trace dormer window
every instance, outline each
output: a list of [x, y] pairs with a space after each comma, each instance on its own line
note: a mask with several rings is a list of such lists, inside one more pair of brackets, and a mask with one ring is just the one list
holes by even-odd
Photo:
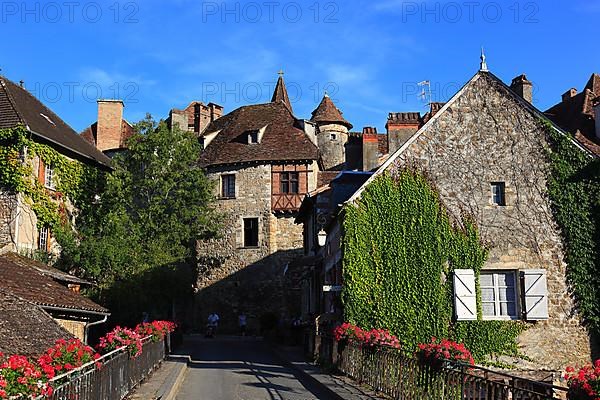
[[256, 130], [257, 131], [253, 131], [248, 134], [248, 143], [251, 144], [258, 144], [258, 131]]

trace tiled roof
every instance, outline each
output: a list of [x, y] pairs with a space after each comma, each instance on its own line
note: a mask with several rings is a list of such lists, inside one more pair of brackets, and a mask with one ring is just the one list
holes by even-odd
[[280, 75], [277, 82], [271, 101], [272, 102], [283, 102], [289, 109], [292, 113], [292, 108], [287, 91], [284, 80], [282, 75]]
[[545, 111], [546, 116], [562, 128], [575, 136], [581, 143], [598, 156], [600, 156], [600, 140], [596, 137], [593, 104], [594, 99], [600, 95], [600, 75], [596, 74], [592, 74], [583, 91], [571, 97], [566, 98], [562, 101]]
[[41, 355], [59, 339], [72, 339], [72, 335], [55, 322], [51, 316], [39, 307], [8, 292], [0, 289], [0, 351], [6, 355], [15, 354], [36, 357]]
[[22, 259], [15, 261], [14, 257], [4, 255], [0, 257], [0, 289], [11, 293], [23, 299], [42, 307], [56, 307], [70, 309], [76, 312], [109, 314], [108, 310], [89, 299], [73, 291], [62, 285], [50, 276], [39, 271], [36, 266], [26, 262], [26, 260]]
[[44, 275], [48, 276], [59, 282], [70, 283], [84, 285], [92, 285], [91, 282], [85, 280], [38, 261], [33, 260], [15, 253], [8, 253], [3, 256], [12, 262], [25, 268], [33, 268]]
[[327, 185], [340, 174], [341, 171], [319, 171], [317, 177], [317, 188]]
[[342, 113], [335, 105], [328, 95], [325, 95], [316, 109], [312, 112], [312, 116], [311, 121], [315, 122], [328, 123], [336, 123], [341, 124], [345, 126], [349, 129], [352, 129], [352, 124], [347, 121], [343, 118]]
[[110, 159], [81, 137], [66, 123], [25, 89], [0, 75], [0, 128], [12, 128], [21, 124], [39, 138], [63, 149], [67, 150], [84, 161], [91, 162], [107, 167], [111, 165]]
[[[298, 128], [299, 124], [291, 112], [283, 102], [275, 102], [241, 107], [214, 121], [205, 129], [204, 138], [216, 132], [216, 137], [207, 145], [200, 155], [199, 159], [200, 165], [204, 166], [253, 162], [264, 162], [314, 160], [318, 159], [318, 150], [303, 130]], [[254, 144], [248, 144], [248, 134], [264, 129], [260, 143]]]

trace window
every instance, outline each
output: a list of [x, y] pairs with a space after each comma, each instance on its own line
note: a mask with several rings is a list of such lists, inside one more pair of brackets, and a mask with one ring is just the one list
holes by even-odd
[[331, 140], [335, 140], [337, 139], [337, 135], [335, 133], [331, 133], [333, 134], [330, 134], [330, 138]]
[[19, 157], [19, 161], [20, 159], [21, 163], [25, 163], [27, 161], [28, 153], [28, 147], [24, 145], [20, 152]]
[[244, 224], [244, 247], [258, 247], [258, 218], [244, 218], [243, 222]]
[[56, 186], [56, 175], [54, 174], [53, 167], [49, 165], [45, 165], [44, 176], [44, 183], [45, 187], [54, 190]]
[[492, 198], [492, 203], [495, 205], [501, 206], [505, 206], [506, 205], [505, 196], [505, 183], [503, 182], [492, 182], [491, 184]]
[[257, 144], [258, 142], [258, 131], [253, 131], [249, 133], [248, 138], [248, 143], [251, 144]]
[[236, 175], [232, 174], [221, 175], [221, 194], [222, 198], [235, 198], [235, 176]]
[[518, 318], [517, 309], [516, 274], [514, 271], [497, 272], [488, 272], [482, 271], [480, 275], [481, 298], [482, 302], [482, 310], [484, 319], [514, 319]]
[[299, 193], [299, 174], [296, 172], [283, 172], [280, 177], [281, 179], [281, 193], [291, 194], [295, 194]]
[[48, 251], [49, 237], [49, 229], [46, 227], [44, 227], [39, 230], [38, 249], [45, 252]]

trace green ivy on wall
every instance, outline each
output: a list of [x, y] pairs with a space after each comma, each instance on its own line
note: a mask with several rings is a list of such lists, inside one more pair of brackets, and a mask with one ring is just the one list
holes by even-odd
[[575, 296], [578, 310], [594, 336], [600, 338], [600, 168], [600, 160], [591, 157], [576, 146], [571, 139], [556, 131], [546, 121], [546, 130], [550, 145], [548, 155], [551, 167], [551, 175], [548, 182], [548, 192], [552, 203], [554, 216], [560, 227], [564, 239], [567, 268], [567, 278]]
[[405, 168], [394, 178], [387, 174], [378, 177], [367, 188], [356, 205], [348, 205], [344, 210], [344, 255], [343, 262], [344, 284], [342, 295], [346, 320], [365, 328], [386, 328], [400, 338], [405, 349], [414, 349], [418, 343], [429, 342], [432, 336], [450, 338], [466, 343], [478, 362], [484, 362], [489, 355], [518, 355], [516, 338], [525, 328], [524, 324], [511, 321], [481, 321], [481, 309], [478, 310], [479, 321], [453, 322], [453, 290], [451, 277], [453, 269], [474, 269], [479, 298], [479, 273], [487, 257], [487, 251], [481, 244], [476, 225], [469, 218], [462, 221], [463, 227], [453, 226], [437, 194], [423, 176]]
[[[38, 143], [32, 140], [29, 132], [24, 127], [20, 126], [12, 129], [0, 129], [0, 186], [7, 188], [17, 193], [21, 193], [29, 204], [36, 215], [38, 227], [49, 226], [55, 233], [70, 225], [64, 211], [64, 203], [60, 197], [66, 197], [76, 205], [83, 200], [86, 192], [84, 189], [89, 182], [88, 176], [98, 177], [98, 172], [96, 168], [83, 164], [78, 161], [70, 160], [49, 146]], [[34, 157], [39, 157], [45, 165], [52, 166], [56, 180], [56, 191], [50, 191], [37, 179], [38, 173], [34, 169], [33, 161]]]

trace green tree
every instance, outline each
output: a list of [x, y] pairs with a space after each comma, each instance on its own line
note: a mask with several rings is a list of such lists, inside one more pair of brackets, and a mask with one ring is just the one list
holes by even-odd
[[78, 238], [63, 237], [62, 262], [75, 266], [81, 275], [97, 283], [96, 296], [98, 300], [110, 307], [120, 323], [138, 317], [141, 311], [170, 309], [170, 302], [191, 291], [196, 240], [209, 238], [217, 233], [220, 219], [213, 206], [212, 186], [197, 162], [201, 148], [194, 134], [176, 129], [171, 132], [163, 121], [156, 123], [149, 115], [136, 125], [136, 134], [128, 142], [128, 150], [114, 156], [114, 171], [106, 176], [106, 181], [96, 185], [103, 189], [87, 206], [83, 206], [77, 222]]

